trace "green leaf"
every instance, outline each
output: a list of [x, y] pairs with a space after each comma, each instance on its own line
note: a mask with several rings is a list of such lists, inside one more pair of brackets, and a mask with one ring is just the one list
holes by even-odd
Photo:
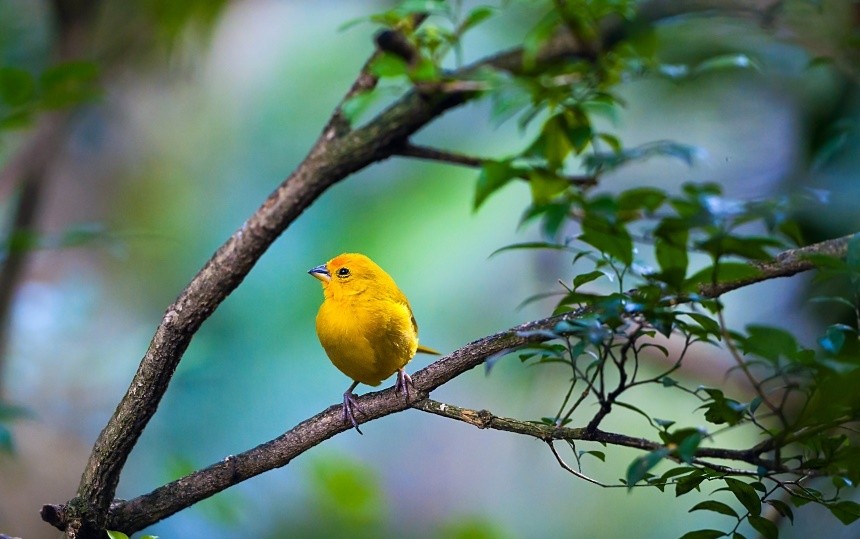
[[744, 54], [728, 54], [711, 58], [700, 63], [692, 69], [691, 75], [697, 76], [712, 72], [739, 69], [753, 69], [757, 71], [761, 71], [761, 67], [751, 58]]
[[511, 161], [499, 161], [487, 160], [482, 163], [480, 175], [477, 182], [475, 200], [473, 209], [477, 210], [490, 195], [505, 185], [513, 179], [519, 177], [520, 171], [512, 166]]
[[98, 94], [97, 82], [99, 75], [99, 70], [95, 62], [75, 61], [57, 65], [44, 71], [40, 77], [41, 95], [42, 104], [48, 108], [60, 108], [77, 105], [95, 98]]
[[771, 506], [784, 517], [788, 518], [793, 525], [793, 519], [794, 517], [793, 512], [789, 505], [781, 500], [775, 499], [769, 499], [764, 501]]
[[812, 168], [819, 170], [832, 163], [835, 158], [850, 148], [850, 144], [853, 138], [856, 134], [856, 125], [850, 118], [846, 117], [835, 121], [824, 128], [818, 136], [813, 137], [811, 150], [813, 155]]
[[369, 67], [370, 72], [380, 78], [406, 76], [409, 70], [407, 62], [401, 57], [395, 54], [387, 52], [383, 52], [375, 57]]
[[[582, 110], [590, 116], [594, 117], [598, 116], [604, 118], [610, 122], [616, 127], [619, 123], [619, 105], [617, 101], [607, 94], [603, 94], [596, 98], [585, 101], [580, 104]], [[614, 149], [621, 147], [610, 143], [610, 146]]]
[[838, 475], [831, 477], [831, 481], [836, 488], [840, 489], [854, 486], [852, 481], [847, 477]]
[[840, 520], [843, 524], [848, 525], [860, 518], [860, 505], [856, 502], [848, 500], [844, 500], [829, 504], [826, 506], [836, 518]]
[[623, 150], [623, 145], [618, 137], [607, 133], [599, 133], [595, 136], [610, 146], [610, 149], [615, 153], [619, 153]]
[[661, 475], [661, 479], [665, 481], [666, 480], [691, 473], [696, 469], [688, 466], [680, 466], [678, 467], [672, 468]]
[[534, 169], [529, 172], [528, 176], [529, 184], [533, 200], [536, 205], [546, 204], [554, 197], [562, 193], [568, 188], [570, 184], [565, 178], [561, 177], [554, 173], [544, 169]]
[[854, 329], [843, 324], [835, 324], [828, 327], [825, 335], [818, 339], [818, 344], [826, 351], [831, 354], [836, 355], [841, 351], [846, 339], [845, 333], [848, 332], [853, 333]]
[[400, 18], [415, 14], [428, 14], [449, 15], [451, 12], [451, 8], [445, 0], [402, 0], [394, 9]]
[[746, 407], [734, 399], [725, 398], [721, 390], [707, 388], [703, 390], [711, 397], [711, 401], [699, 407], [699, 409], [705, 408], [705, 418], [708, 422], [713, 423], [718, 425], [722, 424], [735, 425], [743, 419], [743, 413]]
[[668, 420], [657, 418], [653, 418], [653, 422], [658, 426], [664, 430], [668, 429], [670, 427], [676, 423], [676, 421], [672, 420]]
[[703, 241], [697, 242], [695, 246], [709, 253], [715, 258], [733, 255], [756, 261], [766, 261], [772, 258], [766, 247], [783, 247], [782, 243], [770, 237], [747, 237], [721, 234], [712, 236]]
[[766, 539], [777, 539], [779, 535], [779, 531], [776, 525], [769, 520], [760, 516], [749, 515], [748, 520], [752, 527], [761, 534], [762, 537]]
[[407, 74], [412, 82], [422, 82], [435, 81], [439, 80], [439, 70], [435, 63], [430, 58], [421, 58], [408, 68]]
[[761, 501], [754, 488], [750, 485], [734, 478], [728, 477], [723, 479], [728, 488], [751, 515], [756, 516], [760, 515], [761, 511]]
[[689, 512], [700, 510], [712, 511], [721, 514], [738, 518], [737, 512], [727, 504], [713, 500], [708, 500], [699, 503], [692, 507]]
[[361, 116], [379, 97], [379, 92], [371, 90], [372, 91], [365, 91], [354, 94], [344, 101], [341, 107], [341, 111], [352, 126]]
[[41, 247], [41, 237], [37, 232], [30, 230], [20, 230], [15, 230], [7, 237], [5, 246], [8, 251], [13, 253], [24, 252], [37, 249]]
[[541, 227], [544, 237], [551, 238], [556, 237], [561, 229], [562, 225], [568, 221], [570, 207], [570, 203], [562, 200], [543, 204], [531, 204], [524, 213], [521, 219], [521, 225], [540, 217], [541, 219]]
[[573, 278], [573, 286], [574, 290], [585, 284], [606, 276], [602, 271], [596, 270], [584, 274], [580, 274]]
[[556, 114], [548, 119], [544, 124], [541, 133], [535, 141], [525, 153], [530, 156], [545, 159], [551, 169], [556, 170], [560, 168], [566, 158], [573, 149], [570, 139], [568, 137], [568, 126], [565, 114]]
[[743, 350], [747, 353], [751, 353], [774, 362], [781, 357], [790, 359], [796, 357], [798, 353], [798, 344], [794, 335], [788, 331], [775, 327], [751, 324], [746, 327], [747, 337], [741, 343]]
[[661, 439], [665, 445], [677, 446], [685, 442], [690, 436], [698, 436], [702, 437], [706, 436], [706, 431], [698, 427], [684, 427], [682, 428], [678, 428], [671, 432], [665, 431], [659, 433]]
[[108, 534], [109, 539], [129, 539], [129, 537], [125, 534], [121, 532], [112, 530], [106, 530], [107, 536]]
[[545, 43], [555, 32], [561, 22], [557, 10], [550, 10], [526, 35], [523, 44], [523, 65], [526, 70], [530, 70], [534, 68], [538, 53]]
[[562, 227], [567, 221], [570, 204], [563, 202], [544, 204], [532, 204], [523, 216], [523, 223], [538, 216], [542, 217], [541, 222], [541, 231], [545, 238], [553, 238], [557, 236]]
[[688, 264], [687, 246], [688, 230], [675, 230], [670, 233], [666, 231], [661, 232], [659, 227], [655, 234], [655, 255], [661, 270], [660, 274], [656, 277], [675, 289], [680, 289], [684, 282]]
[[7, 130], [18, 129], [26, 127], [32, 122], [33, 113], [30, 109], [26, 109], [4, 115], [0, 115], [0, 130], [9, 129]]
[[684, 285], [691, 289], [695, 289], [696, 285], [703, 284], [709, 284], [720, 281], [742, 281], [755, 278], [761, 275], [761, 271], [749, 264], [736, 262], [720, 262], [720, 263], [706, 267], [688, 278]]
[[34, 77], [26, 70], [13, 67], [0, 67], [0, 101], [11, 107], [19, 107], [24, 105], [33, 99], [35, 95], [36, 87]]
[[568, 136], [573, 149], [577, 155], [581, 154], [591, 143], [593, 137], [593, 133], [591, 125], [585, 121], [584, 122], [572, 125], [569, 129]]
[[[622, 401], [616, 401], [615, 404], [620, 407], [628, 409], [638, 414], [647, 420], [649, 424], [654, 425], [650, 416], [638, 407]], [[594, 328], [593, 338], [588, 339], [594, 344], [600, 344], [608, 336], [608, 332], [601, 325]]]
[[840, 305], [849, 309], [853, 311], [855, 306], [852, 302], [845, 298], [840, 296], [818, 296], [809, 299], [809, 302], [814, 303], [834, 303]]
[[721, 329], [718, 321], [710, 316], [704, 314], [692, 312], [685, 312], [684, 315], [691, 318], [707, 332], [713, 335], [721, 336]]
[[695, 489], [698, 489], [699, 485], [707, 478], [703, 473], [692, 473], [688, 476], [680, 478], [676, 484], [676, 489], [675, 493], [677, 498]]
[[699, 530], [688, 532], [681, 536], [681, 539], [714, 539], [726, 536], [726, 533], [718, 530], [708, 529]]
[[695, 457], [696, 452], [704, 436], [703, 432], [697, 429], [696, 430], [684, 438], [678, 445], [676, 451], [680, 459], [684, 462], [691, 463]]
[[670, 450], [661, 447], [645, 455], [638, 457], [632, 461], [627, 470], [626, 477], [626, 481], [628, 489], [633, 487], [637, 483], [644, 478], [648, 472], [662, 460], [670, 454]]
[[643, 209], [650, 213], [656, 211], [668, 197], [663, 190], [649, 187], [640, 187], [627, 190], [621, 193], [618, 197], [618, 209], [621, 211], [631, 211]]
[[570, 247], [564, 244], [540, 241], [536, 241], [534, 242], [525, 242], [508, 245], [494, 251], [488, 256], [492, 257], [500, 253], [511, 250], [532, 249], [545, 249], [554, 250], [569, 251]]
[[580, 236], [580, 240], [591, 245], [603, 253], [612, 257], [627, 265], [633, 264], [633, 242], [626, 228], [622, 225], [611, 221], [601, 215], [590, 212], [583, 219], [581, 224], [583, 232]]
[[586, 455], [590, 455], [598, 459], [603, 462], [605, 462], [605, 453], [601, 451], [595, 450], [591, 450], [587, 451], [580, 451], [579, 454], [581, 456]]
[[487, 6], [479, 6], [470, 11], [459, 25], [457, 34], [462, 34], [468, 30], [475, 27], [495, 14], [496, 10], [494, 8]]

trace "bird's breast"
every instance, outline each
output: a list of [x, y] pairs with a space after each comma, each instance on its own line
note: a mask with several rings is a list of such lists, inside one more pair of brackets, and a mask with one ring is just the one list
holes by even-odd
[[331, 361], [343, 372], [355, 380], [371, 385], [376, 385], [402, 367], [415, 355], [417, 341], [408, 306], [396, 302], [376, 301], [335, 301], [327, 298], [320, 308], [316, 322], [318, 336]]

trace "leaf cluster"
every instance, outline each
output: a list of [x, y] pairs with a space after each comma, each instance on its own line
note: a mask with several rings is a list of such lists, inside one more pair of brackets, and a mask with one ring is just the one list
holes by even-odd
[[101, 94], [98, 86], [99, 68], [93, 61], [69, 61], [52, 66], [37, 74], [32, 73], [26, 69], [10, 66], [0, 66], [0, 131], [29, 126], [38, 112], [69, 108], [95, 99]]

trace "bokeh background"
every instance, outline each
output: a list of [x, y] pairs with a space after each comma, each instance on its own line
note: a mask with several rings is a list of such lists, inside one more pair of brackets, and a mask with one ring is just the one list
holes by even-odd
[[[345, 24], [393, 5], [388, 2], [246, 0], [205, 5], [187, 22], [170, 19], [169, 1], [141, 0], [102, 8], [83, 55], [105, 63], [101, 98], [75, 110], [61, 153], [53, 158], [36, 229], [49, 238], [79, 230], [92, 240], [78, 245], [32, 251], [14, 295], [1, 379], [4, 398], [30, 412], [11, 424], [15, 452], [0, 454], [0, 532], [32, 539], [60, 536], [37, 517], [41, 504], [66, 501], [75, 491], [89, 448], [123, 393], [167, 305], [215, 250], [301, 160], [372, 49], [372, 23]], [[447, 352], [483, 336], [549, 313], [551, 302], [520, 303], [574, 275], [568, 260], [537, 252], [490, 253], [507, 244], [539, 238], [536, 229], [517, 226], [530, 194], [525, 184], [512, 184], [473, 212], [475, 170], [395, 158], [369, 168], [332, 188], [288, 229], [195, 337], [156, 415], [129, 459], [117, 496], [130, 499], [190, 471], [266, 441], [337, 401], [350, 382], [327, 361], [313, 330], [321, 287], [305, 271], [344, 251], [363, 251], [385, 267], [411, 299], [424, 343]], [[598, 489], [562, 471], [545, 446], [530, 439], [478, 429], [409, 410], [338, 436], [281, 468], [237, 486], [146, 530], [162, 537], [672, 537], [694, 528], [725, 526], [726, 521], [710, 513], [685, 513], [694, 501], [650, 490]], [[748, 53], [761, 69], [725, 70], [679, 81], [653, 77], [629, 81], [619, 89], [627, 105], [616, 118], [601, 120], [629, 146], [668, 138], [700, 147], [695, 166], [655, 159], [608, 177], [607, 189], [651, 184], [672, 190], [685, 181], [719, 181], [731, 197], [749, 198], [813, 188], [830, 195], [828, 209], [804, 216], [809, 230], [826, 237], [857, 230], [860, 142], [849, 132], [833, 155], [820, 157], [821, 132], [837, 120], [857, 124], [859, 103], [856, 78], [830, 64], [813, 62], [850, 20], [829, 1], [833, 12], [808, 36], [817, 53], [774, 38], [752, 25], [719, 19], [677, 21], [657, 32], [663, 60], [686, 65], [721, 53]], [[525, 367], [513, 356], [497, 362], [490, 373], [478, 368], [433, 393], [437, 400], [525, 419], [553, 415], [565, 392], [566, 375], [559, 367]], [[50, 1], [0, 0], [0, 63], [38, 71], [52, 62], [57, 35]], [[487, 102], [456, 110], [419, 134], [416, 141], [477, 155], [498, 156], [520, 150], [530, 139], [511, 122], [493, 122]], [[730, 297], [728, 320], [736, 326], [762, 319], [812, 337], [816, 323], [799, 298], [804, 279], [760, 285]], [[462, 44], [465, 61], [519, 42], [537, 16], [527, 2], [512, 2]], [[845, 528], [830, 516], [800, 511], [796, 526], [782, 528], [787, 538], [826, 526], [828, 537], [856, 537], [858, 527]], [[723, 382], [723, 359], [717, 350], [698, 350], [686, 375], [690, 383]], [[585, 460], [585, 473], [610, 483], [619, 478], [636, 453], [609, 448], [607, 463]], [[694, 406], [667, 393], [643, 394], [656, 418]], [[26, 129], [2, 132], [0, 166], [8, 162], [30, 134]], [[607, 426], [646, 435], [641, 418], [620, 412]], [[5, 220], [15, 203], [15, 185], [0, 185]], [[433, 359], [419, 355], [409, 367], [414, 372]], [[704, 421], [691, 411], [690, 424]]]

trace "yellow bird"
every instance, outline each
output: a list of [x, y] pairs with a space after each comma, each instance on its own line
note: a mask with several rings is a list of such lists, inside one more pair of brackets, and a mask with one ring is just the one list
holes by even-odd
[[343, 395], [344, 420], [349, 422], [361, 433], [353, 411], [358, 409], [353, 391], [359, 383], [376, 386], [397, 371], [396, 393], [405, 392], [407, 401], [412, 380], [403, 367], [419, 352], [434, 354], [440, 353], [418, 344], [417, 325], [407, 299], [390, 276], [367, 256], [356, 253], [344, 253], [330, 260], [325, 264], [313, 268], [308, 273], [322, 282], [324, 299], [316, 318], [316, 331], [321, 344], [332, 363], [354, 381]]

